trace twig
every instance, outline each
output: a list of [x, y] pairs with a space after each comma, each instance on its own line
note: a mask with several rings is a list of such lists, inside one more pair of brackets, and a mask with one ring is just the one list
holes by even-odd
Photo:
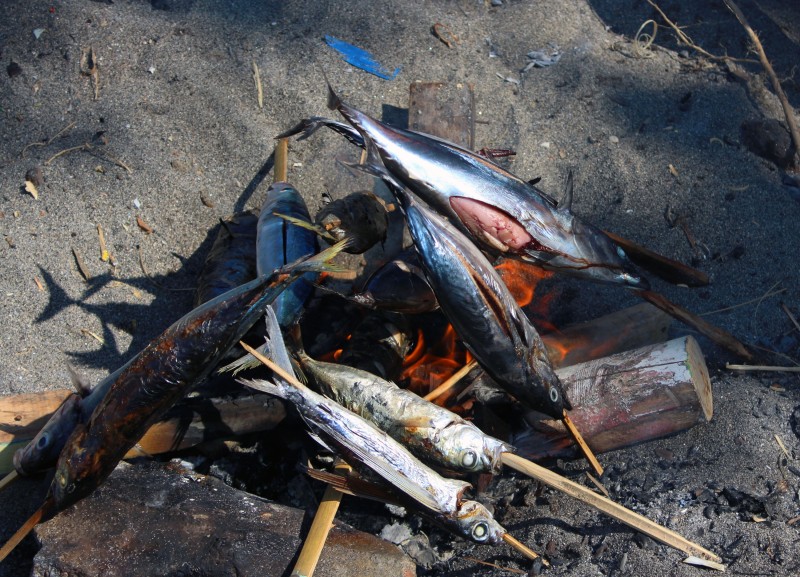
[[726, 369], [730, 370], [745, 371], [783, 372], [800, 373], [800, 367], [784, 367], [778, 366], [754, 365], [726, 364]]
[[744, 28], [754, 45], [759, 56], [760, 63], [766, 71], [775, 92], [782, 106], [795, 148], [794, 165], [796, 168], [800, 167], [800, 162], [798, 160], [800, 153], [800, 131], [795, 120], [794, 111], [789, 103], [778, 78], [773, 69], [771, 64], [768, 59], [758, 36], [752, 28], [744, 15], [733, 0], [725, 0], [726, 5]]
[[660, 542], [691, 555], [696, 555], [718, 562], [722, 559], [712, 552], [692, 542], [675, 532], [652, 521], [604, 497], [545, 468], [511, 453], [503, 453], [501, 458], [504, 464], [521, 472], [602, 512]]
[[437, 398], [452, 388], [470, 371], [478, 365], [477, 360], [473, 360], [464, 366], [443, 383], [427, 394], [422, 399], [433, 402]]
[[252, 64], [253, 68], [253, 76], [256, 87], [257, 93], [257, 101], [259, 109], [263, 108], [263, 90], [261, 82], [259, 69], [257, 64], [254, 60]]
[[650, 5], [657, 11], [664, 20], [675, 32], [680, 42], [686, 45], [709, 59], [723, 61], [751, 63], [757, 63], [757, 61], [752, 59], [729, 57], [731, 56], [718, 56], [710, 53], [694, 43], [677, 25], [670, 20], [657, 4], [651, 0], [647, 0]]
[[770, 297], [784, 292], [788, 289], [783, 288], [775, 291], [769, 291], [760, 297], [754, 298], [744, 302], [734, 305], [711, 311], [704, 312], [699, 314], [698, 316], [706, 316], [719, 313], [724, 312], [745, 306], [754, 302], [758, 302]]
[[435, 37], [437, 38], [449, 48], [454, 47], [451, 45], [459, 43], [458, 37], [444, 24], [437, 22], [432, 27], [432, 31]]
[[73, 246], [72, 251], [75, 260], [81, 274], [87, 282], [91, 279], [91, 275], [82, 258], [80, 254]]
[[100, 224], [96, 226], [99, 238], [99, 243], [101, 251], [101, 261], [106, 262], [110, 260], [110, 255], [106, 244], [103, 230]]
[[468, 556], [464, 556], [463, 559], [500, 570], [509, 572], [521, 575], [528, 575], [529, 573], [525, 571], [515, 568], [509, 567], [503, 567], [499, 565], [481, 560], [473, 557]]
[[39, 146], [46, 146], [50, 144], [57, 138], [67, 131], [74, 127], [76, 123], [73, 121], [63, 128], [57, 133], [49, 139], [39, 142], [30, 143], [24, 147], [20, 154], [21, 157], [24, 158], [26, 152], [30, 147]]
[[88, 148], [91, 146], [87, 143], [77, 146], [68, 148], [60, 151], [55, 154], [48, 159], [44, 163], [45, 166], [49, 165], [52, 161], [61, 156], [78, 150], [83, 150]]
[[785, 303], [782, 303], [781, 306], [784, 311], [794, 325], [797, 329], [799, 332], [800, 330], [800, 322], [799, 324], [796, 318], [788, 308]]

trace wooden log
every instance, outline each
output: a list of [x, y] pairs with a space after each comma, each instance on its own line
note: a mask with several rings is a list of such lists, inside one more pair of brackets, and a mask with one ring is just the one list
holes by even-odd
[[[125, 456], [130, 458], [146, 454], [150, 455], [185, 449], [213, 439], [220, 439], [272, 429], [284, 419], [286, 413], [283, 402], [266, 395], [248, 395], [239, 397], [216, 399], [188, 398], [171, 410], [162, 420], [151, 427], [135, 448]], [[0, 398], [0, 476], [13, 470], [12, 458], [15, 451], [24, 447], [35, 435], [69, 392], [62, 390], [35, 394], [17, 395]]]
[[[594, 452], [601, 453], [677, 433], [712, 418], [713, 410], [711, 386], [703, 355], [695, 339], [689, 336], [556, 370], [574, 407], [570, 415]], [[532, 412], [525, 415], [530, 427], [514, 436], [511, 441], [521, 456], [533, 460], [549, 457], [572, 457], [578, 455], [567, 432], [560, 422]]]
[[475, 119], [474, 96], [472, 86], [468, 84], [453, 85], [443, 82], [415, 82], [410, 85], [409, 112], [409, 129], [436, 136], [472, 150], [474, 149], [474, 123]]

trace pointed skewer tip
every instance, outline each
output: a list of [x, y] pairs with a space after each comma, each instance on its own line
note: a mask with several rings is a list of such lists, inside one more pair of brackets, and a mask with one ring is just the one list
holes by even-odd
[[526, 557], [532, 560], [540, 559], [545, 566], [549, 567], [550, 563], [535, 552], [530, 549], [518, 540], [508, 533], [504, 533], [502, 537], [506, 543]]
[[588, 461], [595, 472], [599, 476], [603, 475], [604, 469], [590, 448], [577, 428], [567, 414], [565, 409], [563, 413], [562, 421], [570, 434], [573, 438], [583, 454]]

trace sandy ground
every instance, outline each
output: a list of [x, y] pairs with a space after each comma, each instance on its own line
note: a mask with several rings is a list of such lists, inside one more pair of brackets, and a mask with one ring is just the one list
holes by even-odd
[[[707, 317], [748, 343], [778, 351], [792, 358], [764, 354], [768, 363], [793, 364], [800, 355], [800, 336], [779, 304], [800, 315], [798, 256], [800, 207], [781, 183], [781, 171], [742, 147], [739, 129], [744, 119], [783, 118], [776, 100], [757, 78], [750, 89], [722, 66], [681, 54], [664, 27], [658, 31], [662, 48], [641, 52], [627, 40], [654, 12], [645, 2], [507, 2], [494, 8], [477, 2], [361, 2], [331, 3], [167, 0], [163, 1], [4, 2], [0, 7], [0, 55], [8, 73], [0, 74], [0, 232], [0, 395], [68, 387], [68, 361], [94, 382], [116, 368], [190, 307], [193, 286], [217, 219], [262, 202], [274, 136], [306, 115], [326, 115], [323, 71], [350, 103], [374, 115], [408, 105], [408, 83], [417, 80], [474, 84], [479, 116], [477, 146], [515, 149], [512, 170], [558, 196], [569, 168], [576, 169], [575, 213], [671, 257], [694, 263], [714, 278], [711, 287], [691, 290], [656, 284], [669, 298], [696, 312], [717, 311], [783, 288], [776, 296]], [[800, 556], [795, 553], [798, 473], [793, 461], [799, 444], [791, 417], [798, 403], [797, 378], [778, 375], [736, 376], [722, 368], [730, 356], [701, 339], [714, 380], [715, 421], [681, 436], [604, 457], [621, 501], [716, 550], [739, 574], [790, 575], [800, 570]], [[537, 498], [525, 482], [517, 481], [502, 520], [522, 541], [543, 549], [552, 540], [557, 574], [695, 575], [701, 571], [680, 564], [681, 555], [633, 538], [630, 532], [549, 492]], [[334, 162], [353, 154], [336, 136], [326, 134], [291, 147], [290, 176], [315, 212], [325, 191], [336, 198], [364, 186]], [[800, 92], [792, 66], [800, 60], [796, 9], [769, 2], [756, 4], [741, 4], [762, 38], [794, 107], [800, 106]], [[708, 1], [690, 9], [673, 2], [662, 6], [697, 42], [716, 54], [746, 55], [744, 34], [721, 3]], [[635, 296], [611, 287], [553, 281], [562, 296], [557, 315], [564, 322], [583, 320], [637, 303]], [[346, 65], [321, 39], [328, 33], [371, 50], [389, 68], [403, 68], [393, 82], [380, 79]], [[504, 549], [469, 548], [432, 571], [439, 575], [493, 574], [493, 570], [463, 559], [464, 554], [527, 570], [531, 568]], [[0, 538], [5, 539], [32, 508], [30, 482], [4, 495]], [[749, 517], [722, 495], [727, 487], [762, 500], [782, 488], [781, 506]], [[520, 74], [530, 51], [556, 44], [564, 54], [557, 65]], [[36, 543], [31, 539], [0, 568], [0, 575], [26, 575]], [[667, 224], [666, 211], [682, 215], [703, 251], [694, 251], [682, 231]], [[38, 166], [44, 175], [36, 199], [24, 190], [25, 173]], [[459, 39], [451, 49], [430, 34], [435, 22], [444, 23]], [[91, 47], [97, 62], [97, 78], [82, 73], [82, 58]], [[252, 64], [259, 68], [264, 94], [263, 108], [258, 108]], [[102, 262], [97, 227], [101, 225], [113, 262]], [[791, 460], [781, 464], [775, 434], [787, 446]], [[74, 253], [79, 254], [92, 278], [88, 283], [79, 270]], [[89, 143], [90, 147], [55, 156], [58, 152]], [[582, 464], [565, 464], [579, 478]], [[717, 509], [702, 500], [712, 493]]]

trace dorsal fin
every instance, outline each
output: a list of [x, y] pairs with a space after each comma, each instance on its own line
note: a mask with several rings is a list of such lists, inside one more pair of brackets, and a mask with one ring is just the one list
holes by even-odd
[[89, 381], [86, 377], [78, 373], [74, 366], [67, 362], [67, 369], [73, 386], [81, 397], [86, 397], [91, 393], [92, 389], [91, 383]]
[[542, 177], [536, 177], [527, 181], [527, 184], [531, 186], [535, 186], [537, 184], [541, 181]]
[[565, 182], [564, 193], [561, 199], [558, 203], [558, 210], [564, 212], [570, 212], [573, 199], [574, 180], [572, 168], [570, 169]]

